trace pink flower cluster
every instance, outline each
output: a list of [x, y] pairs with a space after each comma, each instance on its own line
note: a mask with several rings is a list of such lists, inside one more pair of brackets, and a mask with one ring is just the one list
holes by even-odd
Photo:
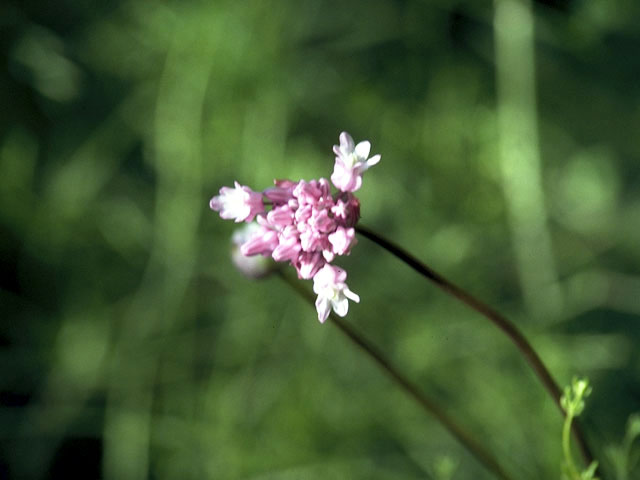
[[240, 252], [246, 256], [260, 255], [270, 256], [277, 262], [288, 262], [294, 266], [300, 279], [314, 279], [314, 290], [318, 297], [316, 305], [320, 322], [324, 322], [332, 308], [339, 316], [346, 316], [348, 309], [348, 298], [358, 303], [359, 297], [346, 286], [346, 271], [330, 264], [336, 256], [347, 255], [356, 241], [354, 227], [359, 218], [359, 200], [351, 193], [361, 188], [363, 172], [380, 161], [380, 154], [369, 158], [370, 143], [366, 141], [355, 144], [349, 133], [343, 132], [340, 136], [340, 145], [334, 146], [336, 157], [331, 182], [340, 191], [332, 195], [329, 181], [325, 179], [306, 181], [275, 180], [275, 186], [258, 193], [235, 181], [235, 188], [222, 187], [219, 194], [211, 199], [210, 207], [219, 213], [222, 218], [243, 222], [256, 221], [251, 233], [240, 247]]

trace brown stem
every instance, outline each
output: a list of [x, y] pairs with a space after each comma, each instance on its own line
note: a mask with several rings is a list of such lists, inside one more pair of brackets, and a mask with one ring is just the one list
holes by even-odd
[[[382, 247], [401, 260], [422, 275], [433, 282], [439, 287], [488, 319], [508, 336], [520, 351], [558, 407], [564, 415], [560, 402], [562, 391], [537, 353], [525, 337], [512, 322], [492, 308], [455, 285], [414, 257], [405, 250], [380, 236], [367, 228], [362, 226], [357, 226], [355, 231]], [[576, 421], [571, 428], [587, 465], [592, 462], [593, 457], [580, 426]]]
[[[412, 398], [428, 413], [432, 415], [456, 438], [489, 470], [502, 480], [512, 480], [493, 455], [478, 441], [473, 437], [431, 399], [424, 394], [418, 387], [404, 376], [378, 349], [353, 327], [332, 312], [328, 318], [333, 324], [390, 376], [392, 380]], [[313, 305], [314, 299], [300, 283], [289, 277], [278, 269], [279, 276], [290, 286]]]

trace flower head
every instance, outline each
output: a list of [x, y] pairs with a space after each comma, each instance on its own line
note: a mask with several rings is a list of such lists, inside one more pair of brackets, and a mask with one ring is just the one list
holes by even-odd
[[362, 181], [362, 173], [380, 161], [381, 155], [376, 155], [368, 159], [371, 147], [370, 142], [366, 141], [360, 142], [356, 145], [350, 135], [346, 132], [342, 132], [339, 137], [340, 141], [340, 145], [334, 145], [333, 150], [336, 155], [334, 171], [330, 179], [338, 189], [344, 192], [352, 192], [357, 190], [361, 187]]
[[348, 298], [358, 303], [360, 299], [358, 295], [351, 291], [345, 283], [346, 277], [346, 272], [340, 268], [326, 264], [323, 268], [318, 271], [313, 278], [314, 282], [314, 291], [318, 296], [315, 304], [318, 314], [318, 318], [321, 323], [325, 322], [329, 314], [331, 309], [339, 316], [344, 317], [348, 311]]
[[[233, 219], [237, 222], [256, 220], [248, 230], [234, 236], [234, 262], [241, 268], [248, 268], [238, 256], [257, 256], [270, 257], [277, 262], [288, 262], [296, 269], [299, 279], [314, 279], [314, 290], [318, 296], [316, 303], [319, 321], [324, 322], [332, 309], [340, 316], [346, 315], [348, 308], [348, 299], [358, 302], [360, 298], [346, 286], [346, 271], [330, 264], [337, 256], [348, 255], [356, 241], [354, 228], [360, 216], [360, 201], [351, 193], [361, 187], [362, 173], [380, 160], [380, 154], [369, 158], [370, 144], [367, 140], [355, 145], [350, 135], [344, 132], [340, 136], [340, 146], [334, 146], [336, 161], [331, 181], [340, 191], [332, 195], [330, 182], [324, 178], [309, 181], [275, 180], [274, 186], [259, 193], [235, 181], [235, 188], [222, 187], [219, 194], [211, 199], [209, 206], [225, 219]], [[270, 209], [266, 212], [263, 197]]]
[[225, 187], [221, 188], [218, 196], [213, 197], [210, 201], [210, 208], [220, 213], [221, 218], [226, 219], [233, 219], [237, 222], [247, 221], [248, 222], [252, 221], [257, 214], [264, 211], [264, 205], [262, 199], [262, 194], [253, 191], [248, 187], [240, 185], [236, 180], [235, 188]]

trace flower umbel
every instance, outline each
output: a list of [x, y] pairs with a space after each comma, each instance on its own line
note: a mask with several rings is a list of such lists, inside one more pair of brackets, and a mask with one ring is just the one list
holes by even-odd
[[[288, 262], [296, 269], [299, 279], [314, 279], [314, 290], [318, 297], [316, 303], [319, 321], [324, 322], [332, 309], [340, 316], [345, 316], [348, 310], [348, 298], [359, 303], [359, 297], [346, 286], [346, 271], [329, 264], [338, 256], [349, 254], [352, 246], [356, 243], [354, 227], [360, 216], [360, 203], [352, 193], [360, 188], [362, 183], [362, 173], [380, 161], [380, 154], [368, 158], [371, 146], [367, 140], [356, 144], [348, 133], [341, 132], [339, 146], [333, 146], [336, 157], [331, 183], [340, 191], [332, 195], [330, 182], [324, 178], [308, 181], [274, 180], [274, 186], [259, 193], [235, 181], [235, 188], [222, 187], [219, 194], [211, 199], [209, 207], [219, 212], [221, 217], [239, 222], [257, 221], [241, 244], [239, 250], [242, 255], [249, 256], [259, 255], [268, 256], [279, 262]], [[267, 213], [265, 209], [265, 202], [272, 207]]]

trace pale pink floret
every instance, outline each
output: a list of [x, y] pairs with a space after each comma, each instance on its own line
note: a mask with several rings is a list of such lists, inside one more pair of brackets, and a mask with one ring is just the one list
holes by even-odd
[[244, 221], [250, 222], [259, 213], [264, 212], [264, 205], [262, 199], [262, 194], [253, 191], [248, 187], [240, 185], [236, 180], [235, 188], [225, 187], [221, 188], [218, 196], [213, 197], [210, 201], [210, 208], [219, 212], [222, 219], [233, 219], [236, 223]]
[[331, 231], [335, 229], [336, 225], [335, 221], [330, 217], [327, 209], [313, 209], [311, 216], [308, 221], [309, 226], [318, 232], [324, 234]]
[[296, 263], [294, 265], [297, 271], [299, 278], [306, 279], [310, 279], [326, 264], [320, 252], [308, 253], [310, 252], [301, 252]]
[[380, 161], [381, 155], [376, 155], [368, 159], [371, 147], [370, 142], [366, 141], [360, 142], [356, 145], [350, 135], [346, 132], [342, 132], [339, 137], [340, 141], [340, 145], [334, 145], [333, 150], [336, 155], [334, 171], [330, 179], [338, 189], [344, 192], [352, 192], [357, 190], [361, 187], [362, 181], [362, 173]]
[[320, 249], [322, 249], [324, 237], [317, 231], [305, 225], [306, 228], [301, 232], [299, 238], [302, 250], [306, 252], [314, 252]]
[[269, 224], [277, 228], [283, 228], [289, 225], [292, 225], [294, 220], [294, 213], [292, 209], [287, 205], [284, 205], [273, 208], [267, 215], [267, 219]]
[[324, 323], [329, 315], [331, 308], [339, 316], [344, 317], [348, 312], [348, 298], [358, 303], [360, 299], [358, 295], [351, 291], [349, 289], [345, 282], [347, 276], [345, 271], [340, 268], [326, 264], [313, 276], [314, 284], [313, 290], [318, 296], [315, 304], [318, 314], [318, 318], [321, 323]]
[[325, 260], [325, 261], [329, 263], [333, 261], [335, 257], [335, 255], [333, 252], [332, 247], [330, 244], [329, 247], [324, 249], [323, 248], [322, 254]]
[[272, 257], [275, 261], [287, 261], [294, 262], [298, 257], [299, 252], [301, 251], [301, 247], [300, 242], [298, 238], [294, 236], [291, 236], [286, 238], [281, 238], [277, 247], [273, 250]]
[[295, 219], [298, 224], [305, 224], [311, 216], [313, 212], [313, 207], [310, 205], [303, 205], [299, 206], [295, 212]]
[[302, 204], [315, 204], [322, 195], [322, 191], [317, 184], [317, 181], [313, 180], [311, 182], [307, 182], [301, 179], [293, 190], [293, 194], [298, 200]]
[[269, 188], [263, 192], [266, 197], [275, 205], [284, 204], [290, 201], [293, 197], [293, 189], [297, 186], [297, 182], [295, 182], [288, 180], [274, 180], [275, 187]]
[[276, 232], [259, 225], [259, 228], [256, 228], [248, 240], [241, 244], [240, 249], [241, 253], [246, 256], [250, 256], [259, 255], [268, 256], [272, 255], [273, 250], [278, 246], [278, 236]]
[[355, 243], [355, 232], [354, 228], [350, 228], [338, 227], [334, 233], [328, 235], [328, 239], [332, 246], [332, 250], [334, 254], [339, 255], [344, 255], [349, 253], [350, 249]]
[[331, 208], [331, 211], [334, 217], [337, 222], [349, 227], [355, 226], [360, 216], [360, 208], [358, 199], [350, 192], [343, 192]]
[[271, 259], [265, 256], [255, 255], [248, 256], [242, 253], [241, 246], [245, 244], [256, 235], [262, 236], [264, 232], [259, 224], [252, 222], [244, 224], [233, 233], [232, 238], [232, 261], [239, 271], [249, 278], [260, 278], [265, 276], [274, 270], [275, 265]]

